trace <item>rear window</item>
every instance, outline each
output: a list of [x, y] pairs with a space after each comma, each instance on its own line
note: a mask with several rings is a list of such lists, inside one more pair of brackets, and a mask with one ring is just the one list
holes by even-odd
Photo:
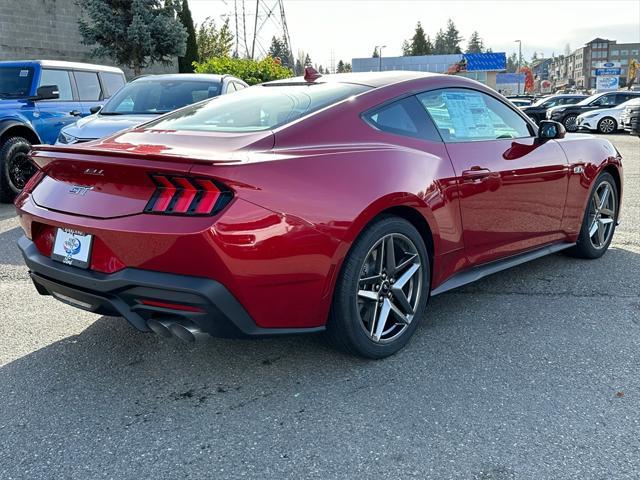
[[209, 102], [194, 105], [147, 125], [148, 128], [179, 130], [227, 132], [243, 132], [267, 130], [291, 122], [308, 114], [368, 90], [370, 87], [360, 85], [341, 83], [323, 83], [304, 85], [294, 84], [262, 85], [244, 89], [233, 94], [221, 96]]
[[33, 69], [30, 67], [0, 67], [0, 98], [14, 98], [25, 97], [29, 95], [33, 76]]
[[216, 82], [196, 80], [146, 80], [142, 79], [133, 82], [118, 91], [107, 103], [100, 114], [162, 114], [219, 95], [220, 91], [220, 83]]
[[106, 91], [105, 93], [105, 97], [108, 98], [114, 94], [125, 84], [125, 80], [122, 74], [117, 73], [105, 72], [101, 72], [102, 81]]

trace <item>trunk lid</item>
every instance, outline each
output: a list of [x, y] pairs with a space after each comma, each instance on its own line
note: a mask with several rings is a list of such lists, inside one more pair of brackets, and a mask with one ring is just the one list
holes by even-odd
[[257, 134], [235, 135], [225, 134], [215, 135], [199, 132], [170, 132], [133, 130], [100, 141], [65, 147], [44, 145], [35, 147], [31, 157], [46, 174], [32, 192], [33, 201], [38, 205], [48, 209], [76, 215], [106, 219], [141, 214], [157, 188], [150, 174], [187, 176], [195, 163], [212, 165], [211, 174], [214, 174], [216, 164], [242, 163], [247, 158], [246, 150], [272, 148], [273, 136], [270, 131]]

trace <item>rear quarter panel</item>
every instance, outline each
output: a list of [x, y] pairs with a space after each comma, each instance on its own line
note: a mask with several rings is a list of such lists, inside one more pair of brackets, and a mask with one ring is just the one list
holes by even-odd
[[[613, 145], [608, 140], [585, 134], [568, 134], [565, 138], [558, 141], [559, 144], [566, 153], [572, 173], [569, 178], [567, 200], [563, 220], [563, 229], [567, 234], [570, 241], [576, 241], [578, 237], [586, 208], [589, 196], [593, 183], [600, 173], [606, 169], [616, 173], [619, 180], [619, 196], [622, 200], [623, 173], [621, 157]], [[576, 169], [583, 169], [582, 173], [576, 173]]]

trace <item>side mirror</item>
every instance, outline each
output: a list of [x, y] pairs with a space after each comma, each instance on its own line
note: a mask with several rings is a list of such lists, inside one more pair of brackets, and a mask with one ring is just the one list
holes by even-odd
[[547, 120], [543, 120], [539, 122], [538, 138], [543, 140], [554, 139], [561, 139], [565, 137], [566, 131], [565, 127], [561, 123], [554, 121]]
[[59, 99], [59, 89], [57, 85], [45, 85], [41, 86], [37, 89], [36, 96], [32, 99], [36, 100], [40, 100]]
[[95, 106], [91, 107], [90, 110], [89, 110], [91, 114], [95, 114], [102, 110], [102, 106]]

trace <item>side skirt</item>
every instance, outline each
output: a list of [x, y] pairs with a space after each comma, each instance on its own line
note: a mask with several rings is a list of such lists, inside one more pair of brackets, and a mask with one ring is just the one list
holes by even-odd
[[431, 297], [479, 280], [487, 276], [550, 254], [573, 247], [576, 243], [558, 243], [520, 254], [503, 259], [484, 264], [456, 274], [435, 289], [431, 291]]

